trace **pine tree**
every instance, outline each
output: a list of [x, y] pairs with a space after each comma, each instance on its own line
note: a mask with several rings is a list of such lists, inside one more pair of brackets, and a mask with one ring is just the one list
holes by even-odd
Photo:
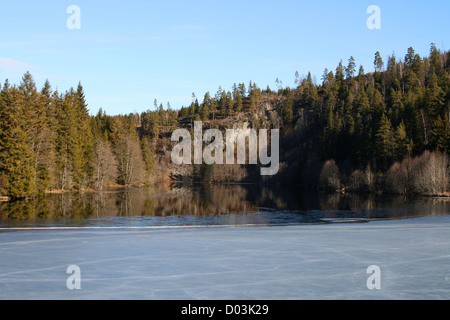
[[20, 93], [14, 88], [10, 88], [7, 80], [0, 94], [0, 174], [2, 181], [3, 194], [15, 199], [35, 196], [37, 193], [36, 184], [36, 172], [34, 168], [34, 158], [33, 151], [29, 145], [28, 137], [21, 124], [22, 119], [20, 107], [16, 104]]
[[75, 114], [68, 94], [64, 95], [60, 95], [56, 90], [53, 95], [53, 98], [55, 102], [55, 114], [57, 122], [55, 147], [56, 151], [57, 181], [55, 187], [62, 190], [71, 190], [73, 187], [73, 171], [72, 156], [75, 132], [75, 125], [71, 122], [75, 122]]
[[256, 83], [251, 83], [250, 81], [249, 91], [250, 89], [249, 97], [250, 95], [250, 108], [252, 112], [255, 112], [261, 95], [261, 90], [257, 87]]
[[443, 70], [442, 60], [442, 56], [441, 52], [437, 49], [435, 44], [433, 43], [432, 42], [430, 49], [430, 58], [429, 56], [430, 64], [430, 75], [435, 74], [439, 77], [441, 74]]
[[349, 79], [353, 77], [354, 77], [356, 71], [356, 67], [355, 60], [352, 55], [348, 62], [349, 62], [348, 65], [345, 70], [346, 78]]
[[93, 161], [94, 141], [90, 123], [89, 113], [85, 99], [84, 90], [80, 82], [74, 95], [74, 112], [77, 119], [75, 128], [76, 128], [75, 134], [77, 140], [74, 144], [73, 154], [75, 167], [75, 171], [74, 180], [76, 188], [86, 188], [90, 186], [91, 181], [93, 174]]
[[217, 103], [215, 99], [211, 99], [210, 106], [210, 113], [212, 116], [212, 118], [214, 121], [217, 113]]
[[[326, 87], [329, 82], [329, 73], [328, 68], [325, 68], [321, 79], [322, 81], [322, 87]], [[297, 84], [300, 85], [300, 82]]]
[[394, 123], [398, 123], [398, 119], [402, 118], [404, 111], [404, 106], [401, 93], [391, 88], [390, 97], [390, 101], [389, 105], [390, 107], [388, 111], [389, 113], [390, 118]]
[[356, 105], [359, 113], [368, 113], [370, 108], [370, 102], [366, 92], [366, 90], [360, 90], [356, 98]]
[[434, 123], [431, 133], [431, 144], [434, 150], [441, 152], [450, 152], [450, 128], [448, 119], [443, 120], [439, 115], [437, 119]]
[[234, 111], [237, 113], [241, 112], [243, 107], [243, 100], [240, 92], [236, 84], [234, 84], [233, 89], [233, 100], [235, 101], [234, 106]]
[[226, 95], [226, 116], [232, 116], [234, 113], [234, 101], [233, 101], [231, 92], [228, 91]]
[[291, 95], [288, 95], [287, 100], [283, 103], [282, 110], [283, 119], [283, 123], [285, 127], [291, 127], [293, 124], [294, 117], [293, 114], [293, 106], [294, 104], [293, 99]]
[[158, 139], [160, 135], [160, 124], [159, 113], [155, 112], [152, 112], [150, 116], [150, 128], [153, 138]]
[[386, 170], [389, 165], [391, 160], [395, 157], [395, 150], [396, 146], [394, 132], [390, 121], [385, 113], [384, 113], [381, 118], [376, 135], [376, 151], [377, 157], [381, 162], [381, 163]]
[[404, 156], [410, 155], [413, 149], [413, 143], [412, 139], [409, 139], [406, 132], [406, 128], [404, 122], [402, 121], [399, 126], [398, 126], [395, 134], [396, 154], [396, 160], [399, 161], [403, 160]]
[[[164, 129], [167, 125], [167, 115], [165, 111], [162, 102], [159, 106], [158, 110], [159, 118], [160, 124], [159, 122], [160, 127], [164, 130]], [[198, 100], [196, 100], [197, 104], [195, 107], [195, 112], [197, 112], [198, 106]]]
[[221, 117], [225, 116], [227, 111], [227, 100], [226, 91], [224, 90], [222, 90], [221, 94], [220, 92], [220, 97], [218, 101], [218, 112]]
[[51, 101], [51, 88], [47, 79], [41, 93], [38, 92], [32, 76], [28, 71], [23, 77], [19, 89], [20, 94], [18, 102], [21, 108], [23, 118], [21, 122], [25, 133], [26, 133], [29, 146], [33, 153], [36, 188], [38, 193], [42, 194], [48, 189], [55, 178], [54, 151], [54, 134], [53, 132], [55, 124]]
[[347, 133], [349, 136], [353, 136], [355, 132], [355, 121], [353, 115], [353, 105], [354, 101], [353, 96], [351, 93], [349, 93], [345, 102], [345, 117], [346, 129]]
[[145, 183], [149, 184], [153, 175], [155, 171], [156, 170], [155, 165], [154, 153], [151, 140], [150, 137], [144, 137], [141, 141], [142, 156], [145, 164], [145, 170], [147, 174], [147, 177]]
[[202, 121], [205, 121], [209, 119], [210, 113], [210, 100], [209, 92], [207, 92], [204, 97], [204, 100], [202, 104], [201, 105], [201, 117]]
[[413, 65], [415, 57], [415, 51], [411, 46], [409, 49], [408, 47], [407, 54], [405, 56], [404, 62], [406, 67], [411, 68], [413, 67]]
[[240, 83], [238, 86], [238, 89], [240, 94], [242, 98], [245, 98], [246, 96], [246, 88], [244, 83]]
[[20, 94], [16, 101], [19, 105], [21, 110], [22, 123], [22, 127], [25, 133], [27, 134], [29, 143], [32, 149], [36, 143], [36, 137], [38, 136], [38, 132], [43, 124], [43, 110], [40, 109], [38, 105], [38, 94], [36, 86], [34, 80], [32, 76], [28, 71], [23, 76], [20, 84], [18, 89]]
[[374, 64], [375, 72], [381, 72], [383, 70], [383, 66], [384, 64], [383, 60], [379, 51], [378, 50], [375, 54]]
[[437, 120], [437, 116], [443, 114], [443, 108], [445, 104], [445, 92], [441, 88], [438, 83], [438, 79], [436, 74], [432, 73], [428, 84], [426, 89], [425, 102], [427, 112], [430, 116], [433, 123], [436, 118]]
[[312, 110], [313, 110], [315, 116], [317, 117], [319, 116], [318, 103], [319, 98], [318, 97], [317, 87], [314, 84], [312, 80], [311, 73], [308, 73], [308, 77], [307, 78], [302, 84], [303, 90], [303, 94], [302, 98], [303, 102], [303, 105], [306, 106]]
[[189, 116], [189, 111], [187, 107], [186, 109], [183, 105], [183, 107], [181, 107], [178, 113], [179, 118], [184, 118]]
[[339, 85], [344, 79], [344, 68], [341, 60], [339, 63], [337, 68], [336, 69], [335, 78]]

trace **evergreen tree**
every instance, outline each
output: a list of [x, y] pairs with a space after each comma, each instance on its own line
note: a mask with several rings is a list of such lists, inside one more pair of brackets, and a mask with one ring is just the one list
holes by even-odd
[[391, 88], [390, 96], [390, 100], [388, 112], [391, 120], [394, 124], [398, 123], [399, 119], [402, 118], [404, 111], [404, 106], [401, 93]]
[[234, 111], [238, 113], [242, 111], [243, 105], [243, 100], [240, 92], [238, 87], [234, 83], [233, 90], [234, 109]]
[[381, 72], [383, 70], [383, 66], [384, 64], [383, 60], [379, 51], [378, 50], [375, 54], [374, 64], [375, 72]]
[[69, 95], [60, 95], [56, 90], [53, 95], [55, 103], [55, 115], [57, 123], [55, 147], [56, 151], [57, 180], [55, 186], [55, 187], [62, 190], [71, 190], [73, 187], [73, 175], [74, 169], [72, 157], [75, 141], [75, 133], [76, 131], [74, 122], [76, 118]]
[[442, 56], [441, 52], [437, 49], [435, 44], [433, 43], [431, 44], [430, 53], [430, 58], [429, 56], [430, 64], [430, 75], [435, 74], [439, 77], [443, 71]]
[[444, 107], [445, 101], [445, 92], [441, 88], [438, 83], [438, 79], [436, 74], [432, 72], [428, 85], [427, 84], [425, 99], [426, 109], [433, 122], [437, 117], [437, 116], [443, 114]]
[[349, 62], [348, 65], [345, 70], [347, 80], [348, 79], [354, 77], [356, 71], [356, 67], [355, 60], [352, 55], [348, 62]]
[[407, 68], [412, 68], [414, 63], [415, 56], [415, 51], [411, 46], [409, 49], [408, 47], [407, 54], [405, 56], [404, 63]]
[[201, 109], [201, 117], [202, 121], [205, 121], [209, 119], [210, 114], [210, 110], [211, 100], [209, 92], [207, 92], [204, 97], [203, 104], [202, 102]]
[[[442, 53], [432, 44], [429, 57], [421, 58], [412, 48], [408, 48], [404, 61], [397, 61], [394, 54], [387, 59], [387, 70], [383, 72], [383, 61], [379, 52], [374, 57], [375, 74], [365, 74], [362, 65], [355, 79], [356, 66], [353, 56], [346, 67], [340, 62], [334, 73], [325, 68], [321, 85], [314, 83], [310, 72], [302, 81], [296, 72], [296, 90], [280, 87], [278, 92], [262, 91], [251, 80], [248, 88], [242, 83], [233, 85], [231, 93], [220, 88], [214, 98], [207, 93], [200, 105], [194, 93], [191, 105], [172, 111], [169, 103], [166, 111], [155, 99], [155, 108], [140, 115], [108, 116], [101, 109], [95, 117], [89, 115], [83, 88], [80, 84], [64, 93], [53, 91], [48, 80], [39, 92], [30, 73], [25, 73], [19, 86], [12, 86], [6, 81], [0, 92], [0, 189], [3, 194], [18, 198], [34, 196], [48, 189], [77, 190], [93, 186], [98, 189], [105, 188], [105, 172], [111, 171], [104, 165], [106, 161], [118, 166], [117, 180], [124, 185], [141, 185], [150, 181], [150, 170], [156, 167], [156, 158], [167, 154], [167, 134], [177, 128], [179, 118], [189, 118], [190, 123], [180, 122], [188, 127], [196, 120], [215, 120], [214, 126], [221, 126], [216, 115], [233, 120], [243, 110], [251, 113], [250, 118], [255, 126], [263, 126], [265, 119], [256, 115], [262, 96], [276, 105], [278, 114], [269, 116], [268, 121], [274, 121], [279, 115], [282, 120], [281, 129], [287, 129], [297, 123], [299, 131], [286, 130], [283, 138], [297, 142], [305, 150], [301, 160], [305, 162], [319, 154], [325, 160], [331, 157], [350, 166], [365, 167], [367, 163], [378, 164], [378, 170], [385, 172], [393, 161], [399, 161], [408, 155], [421, 154], [427, 149], [444, 153], [449, 151], [450, 83], [449, 52]], [[289, 170], [289, 160], [296, 158], [292, 153], [301, 153], [291, 146], [285, 167]], [[246, 118], [248, 113], [241, 113], [238, 118]]]
[[439, 116], [435, 122], [434, 121], [433, 128], [431, 134], [431, 144], [433, 149], [440, 152], [450, 152], [450, 128], [448, 118], [444, 120]]
[[240, 94], [242, 98], [245, 98], [246, 96], [246, 88], [244, 83], [240, 83], [238, 86], [238, 89]]
[[353, 136], [355, 132], [355, 121], [353, 115], [353, 105], [354, 101], [353, 96], [350, 92], [346, 98], [345, 105], [345, 124], [347, 133], [349, 136]]
[[344, 79], [344, 68], [341, 60], [338, 65], [336, 69], [335, 76], [335, 78], [337, 82], [337, 83], [339, 87]]
[[145, 164], [145, 171], [147, 175], [147, 178], [145, 179], [145, 183], [150, 184], [152, 176], [153, 176], [155, 169], [155, 162], [153, 149], [152, 144], [150, 137], [144, 137], [141, 141], [142, 156]]
[[230, 91], [228, 91], [226, 95], [226, 116], [232, 116], [234, 113], [234, 102], [232, 98], [232, 95]]
[[19, 96], [19, 92], [14, 88], [10, 88], [7, 80], [0, 94], [0, 175], [2, 178], [2, 184], [3, 194], [15, 199], [19, 198], [32, 197], [37, 194], [36, 183], [36, 172], [34, 168], [34, 155], [28, 141], [29, 137], [23, 129], [20, 122], [22, 121], [21, 111], [17, 103]]
[[293, 124], [294, 117], [293, 116], [293, 106], [294, 104], [293, 99], [291, 95], [288, 95], [287, 99], [284, 103], [282, 108], [283, 122], [285, 127], [291, 127]]
[[405, 156], [410, 155], [413, 149], [413, 143], [412, 139], [409, 139], [406, 132], [406, 128], [404, 122], [402, 121], [398, 127], [396, 131], [395, 139], [396, 151], [396, 159], [394, 160], [401, 161], [402, 161]]
[[386, 114], [383, 114], [376, 134], [376, 151], [377, 157], [384, 168], [387, 169], [389, 166], [395, 155], [395, 150], [396, 146], [394, 132], [390, 121]]
[[[328, 68], [325, 68], [321, 79], [322, 81], [322, 87], [326, 87], [327, 83], [328, 85], [328, 81], [329, 73]], [[298, 84], [300, 85], [300, 81]]]
[[74, 113], [76, 118], [75, 125], [75, 139], [72, 151], [73, 151], [74, 163], [74, 178], [75, 188], [78, 189], [86, 188], [90, 187], [91, 181], [93, 174], [93, 160], [94, 141], [90, 123], [90, 118], [85, 99], [84, 89], [79, 82], [76, 93], [74, 93]]
[[320, 116], [319, 115], [318, 104], [319, 97], [318, 99], [318, 93], [317, 88], [314, 84], [312, 80], [311, 73], [308, 73], [308, 77], [307, 78], [302, 84], [303, 95], [302, 99], [303, 101], [303, 105], [308, 107], [312, 109], [316, 117]]
[[260, 90], [257, 86], [256, 83], [251, 83], [250, 81], [249, 91], [250, 89], [249, 97], [250, 95], [250, 108], [252, 112], [255, 112], [261, 95], [261, 91]]
[[[162, 102], [159, 106], [158, 110], [159, 118], [159, 126], [164, 130], [163, 128], [167, 126], [167, 115], [165, 111]], [[197, 111], [198, 107], [196, 106], [195, 108], [197, 113]], [[197, 100], [197, 104], [198, 106], [198, 102]]]
[[179, 118], [184, 118], [189, 116], [189, 112], [188, 108], [182, 107], [181, 107], [180, 111], [178, 113]]

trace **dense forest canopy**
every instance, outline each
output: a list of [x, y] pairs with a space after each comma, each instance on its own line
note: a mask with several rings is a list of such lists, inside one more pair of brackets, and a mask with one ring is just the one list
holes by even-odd
[[[89, 114], [82, 84], [65, 92], [53, 90], [48, 80], [39, 91], [30, 73], [25, 73], [19, 85], [11, 85], [7, 79], [0, 88], [0, 194], [15, 199], [34, 197], [53, 190], [102, 190], [113, 187], [150, 186], [157, 182], [171, 146], [170, 135], [177, 128], [191, 125], [194, 120], [202, 120], [205, 126], [223, 128], [239, 119], [245, 119], [253, 128], [277, 127], [281, 129], [280, 160], [284, 165], [273, 182], [313, 185], [324, 182], [324, 186], [339, 187], [343, 176], [347, 177], [346, 183], [359, 190], [362, 183], [370, 190], [370, 179], [380, 177], [394, 192], [421, 192], [417, 177], [414, 184], [411, 179], [399, 185], [399, 179], [415, 165], [423, 169], [431, 162], [442, 171], [443, 186], [430, 193], [448, 191], [448, 161], [446, 156], [450, 149], [450, 53], [439, 51], [433, 43], [428, 57], [421, 57], [410, 47], [403, 59], [393, 55], [384, 60], [378, 51], [374, 58], [374, 72], [366, 74], [362, 65], [358, 68], [352, 56], [345, 64], [342, 60], [334, 71], [325, 69], [320, 83], [315, 83], [310, 75], [301, 79], [296, 71], [296, 88], [283, 87], [277, 78], [277, 90], [261, 89], [254, 82], [236, 84], [229, 90], [220, 89], [215, 93], [208, 92], [199, 99], [193, 93], [191, 105], [177, 110], [154, 101], [154, 109], [138, 114], [110, 116], [101, 110], [94, 116]], [[272, 106], [278, 117], [277, 123], [259, 116], [267, 104]], [[311, 163], [320, 163], [316, 178], [308, 177], [314, 167]]]

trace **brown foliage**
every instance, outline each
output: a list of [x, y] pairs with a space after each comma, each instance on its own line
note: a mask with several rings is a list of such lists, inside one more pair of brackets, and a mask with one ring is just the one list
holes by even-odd
[[386, 188], [389, 192], [403, 194], [439, 195], [448, 191], [449, 185], [449, 175], [450, 175], [448, 155], [427, 151], [420, 156], [412, 158], [410, 157], [405, 158], [401, 163], [395, 163], [391, 167], [386, 176]]
[[341, 184], [339, 175], [340, 175], [338, 166], [336, 164], [334, 160], [329, 160], [324, 163], [320, 176], [319, 181], [319, 186], [324, 189], [327, 190], [335, 190], [339, 189]]

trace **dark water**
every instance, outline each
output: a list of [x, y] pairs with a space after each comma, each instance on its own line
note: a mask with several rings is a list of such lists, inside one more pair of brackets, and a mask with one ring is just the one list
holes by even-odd
[[250, 185], [215, 185], [197, 184], [190, 187], [179, 186], [162, 190], [139, 190], [102, 193], [79, 193], [49, 194], [40, 200], [0, 203], [0, 228], [21, 227], [131, 227], [221, 225], [241, 225], [245, 224], [268, 225], [340, 222], [364, 222], [376, 219], [401, 219], [425, 216], [450, 214], [450, 204], [449, 200], [426, 197], [405, 198], [401, 196], [340, 194], [324, 194], [301, 191], [295, 188], [265, 187]]

